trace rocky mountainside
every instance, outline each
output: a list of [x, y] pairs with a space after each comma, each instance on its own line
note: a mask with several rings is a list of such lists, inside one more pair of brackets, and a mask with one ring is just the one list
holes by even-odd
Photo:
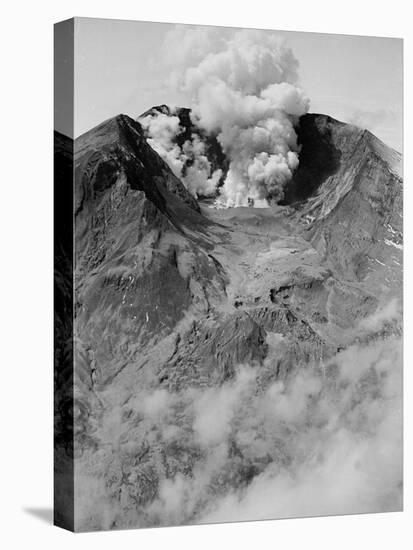
[[[211, 472], [198, 500], [182, 510], [178, 519], [161, 507], [169, 484], [194, 479], [208, 452], [195, 437], [186, 403], [201, 391], [223, 388], [236, 378], [239, 364], [253, 367], [258, 393], [278, 381], [286, 382], [303, 369], [324, 377], [327, 365], [356, 342], [367, 342], [401, 334], [400, 318], [378, 322], [382, 308], [400, 298], [402, 269], [402, 184], [399, 155], [367, 132], [322, 115], [304, 115], [296, 126], [301, 147], [300, 166], [286, 189], [284, 203], [270, 208], [213, 209], [208, 202], [197, 201], [146, 141], [140, 124], [125, 115], [108, 120], [75, 140], [75, 299], [76, 491], [84, 505], [77, 508], [76, 525], [79, 530], [199, 521], [211, 498], [248, 485], [270, 465], [280, 467], [293, 459], [286, 450], [252, 454], [251, 446], [230, 441], [224, 466]], [[210, 161], [226, 169], [225, 159], [217, 141], [208, 145]], [[181, 123], [191, 132], [189, 110], [179, 110]], [[169, 424], [157, 414], [169, 402]]]
[[[384, 287], [397, 287], [401, 282], [402, 216], [402, 194], [401, 157], [399, 153], [387, 147], [368, 131], [344, 124], [323, 115], [305, 115], [300, 122], [299, 138], [303, 146], [299, 167], [288, 189], [286, 202], [297, 200], [296, 205], [308, 226], [305, 235], [320, 253], [332, 263], [339, 274], [346, 279], [372, 286], [384, 282]], [[382, 266], [388, 270], [387, 277], [382, 277]], [[380, 288], [379, 292], [386, 291]]]

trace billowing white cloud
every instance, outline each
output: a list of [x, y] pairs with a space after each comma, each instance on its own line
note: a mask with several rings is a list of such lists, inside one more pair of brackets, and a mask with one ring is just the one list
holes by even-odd
[[148, 142], [151, 146], [167, 163], [173, 172], [177, 177], [181, 176], [183, 167], [185, 162], [180, 148], [175, 142], [175, 137], [182, 132], [178, 116], [171, 116], [158, 112], [156, 116], [148, 115], [138, 120], [148, 135]]
[[213, 170], [205, 152], [205, 144], [196, 133], [192, 134], [191, 139], [186, 140], [181, 147], [176, 143], [176, 137], [183, 132], [180, 122], [179, 117], [173, 114], [169, 115], [162, 113], [154, 112], [138, 119], [147, 135], [147, 141], [151, 146], [167, 163], [175, 175], [181, 179], [189, 191], [196, 197], [200, 195], [207, 196], [214, 194], [222, 173], [221, 169]]
[[[261, 31], [187, 27], [178, 26], [167, 35], [164, 51], [170, 70], [169, 82], [188, 98], [194, 124], [207, 132], [216, 136], [230, 162], [229, 169], [223, 187], [219, 189], [218, 205], [227, 206], [266, 206], [270, 200], [277, 201], [282, 198], [284, 185], [288, 182], [298, 165], [299, 149], [293, 123], [309, 109], [309, 101], [297, 84], [298, 63], [291, 50], [274, 33]], [[194, 155], [195, 159], [202, 158], [202, 163], [194, 163], [195, 174], [183, 182], [195, 193], [212, 194], [222, 174], [210, 174], [205, 168], [206, 159], [202, 153]], [[176, 161], [176, 151], [170, 142], [165, 157], [173, 168]], [[150, 138], [159, 143], [157, 128], [147, 127]]]

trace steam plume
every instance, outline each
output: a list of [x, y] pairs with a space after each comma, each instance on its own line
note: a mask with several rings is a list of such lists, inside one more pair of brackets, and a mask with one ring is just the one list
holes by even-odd
[[173, 114], [169, 115], [159, 112], [154, 112], [145, 116], [139, 120], [146, 133], [149, 143], [168, 164], [176, 176], [182, 179], [183, 183], [196, 198], [200, 195], [208, 196], [214, 193], [222, 174], [221, 169], [213, 170], [205, 152], [205, 145], [197, 133], [192, 133], [191, 138], [185, 141], [181, 148], [175, 141], [177, 136], [183, 132], [180, 122], [179, 117]]
[[[298, 145], [293, 123], [309, 109], [309, 101], [297, 84], [297, 73], [298, 63], [291, 50], [278, 37], [271, 33], [250, 30], [232, 31], [215, 29], [176, 27], [167, 37], [165, 44], [165, 55], [171, 66], [170, 84], [186, 95], [192, 106], [192, 120], [201, 129], [217, 137], [230, 162], [229, 170], [218, 198], [218, 203], [224, 206], [266, 206], [269, 202], [282, 199], [284, 186], [298, 165]], [[215, 188], [220, 176], [206, 179], [208, 194]], [[166, 145], [167, 156], [176, 153], [170, 143]], [[156, 132], [150, 127], [149, 135], [156, 141]]]

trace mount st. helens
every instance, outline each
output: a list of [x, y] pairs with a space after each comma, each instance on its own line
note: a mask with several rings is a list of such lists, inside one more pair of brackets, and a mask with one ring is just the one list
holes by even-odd
[[[225, 466], [211, 473], [198, 501], [182, 510], [179, 519], [171, 519], [159, 503], [165, 499], [165, 486], [178, 480], [195, 479], [208, 452], [195, 437], [185, 399], [194, 392], [226, 387], [236, 376], [238, 365], [251, 366], [260, 392], [278, 380], [287, 383], [304, 369], [323, 379], [327, 366], [355, 343], [360, 346], [401, 336], [401, 320], [396, 305], [390, 314], [380, 314], [400, 299], [402, 276], [402, 184], [399, 155], [366, 131], [322, 115], [308, 114], [301, 117], [296, 128], [300, 148], [299, 166], [285, 188], [282, 203], [265, 208], [211, 208], [212, 199], [196, 199], [147, 142], [140, 123], [122, 114], [107, 121], [75, 140], [75, 403], [75, 455], [77, 459], [76, 489], [80, 505], [75, 513], [78, 530], [200, 521], [213, 498], [247, 487], [271, 465], [281, 467], [293, 458], [270, 452], [257, 456], [235, 443], [225, 450]], [[149, 423], [159, 412], [154, 404], [141, 410], [135, 403], [153, 394], [173, 401], [174, 433]], [[198, 133], [213, 169], [221, 169], [224, 177], [229, 166], [217, 140]], [[183, 132], [177, 137], [189, 140], [194, 132], [188, 109], [178, 111]]]

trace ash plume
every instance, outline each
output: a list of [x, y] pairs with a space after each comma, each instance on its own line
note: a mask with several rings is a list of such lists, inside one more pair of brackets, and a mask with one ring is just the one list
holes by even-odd
[[222, 169], [213, 170], [206, 154], [205, 145], [197, 133], [192, 133], [191, 138], [186, 140], [181, 147], [176, 142], [176, 137], [183, 132], [179, 118], [172, 109], [172, 114], [156, 112], [144, 116], [139, 119], [147, 137], [148, 142], [152, 147], [168, 164], [176, 176], [180, 178], [188, 189], [195, 197], [202, 196], [208, 196], [214, 194], [222, 174]]
[[[192, 106], [191, 116], [194, 124], [209, 134], [217, 137], [230, 163], [223, 186], [219, 188], [217, 204], [221, 206], [245, 206], [253, 204], [258, 207], [265, 207], [269, 202], [282, 200], [284, 186], [290, 179], [299, 162], [299, 150], [294, 125], [298, 118], [309, 110], [309, 101], [297, 84], [298, 62], [289, 48], [275, 34], [246, 30], [234, 31], [215, 29], [177, 27], [167, 35], [164, 46], [165, 58], [173, 68], [170, 73], [169, 84], [185, 95]], [[169, 163], [177, 175], [182, 175], [182, 166], [187, 156], [185, 150], [174, 145], [173, 135], [180, 132], [178, 118], [173, 116], [171, 121], [161, 114], [143, 121], [143, 125], [156, 149]], [[195, 159], [190, 176], [183, 179], [188, 188], [195, 194], [212, 195], [216, 190], [221, 174], [211, 174], [210, 167], [200, 144], [187, 141], [187, 145]], [[171, 46], [180, 44], [179, 52]]]

